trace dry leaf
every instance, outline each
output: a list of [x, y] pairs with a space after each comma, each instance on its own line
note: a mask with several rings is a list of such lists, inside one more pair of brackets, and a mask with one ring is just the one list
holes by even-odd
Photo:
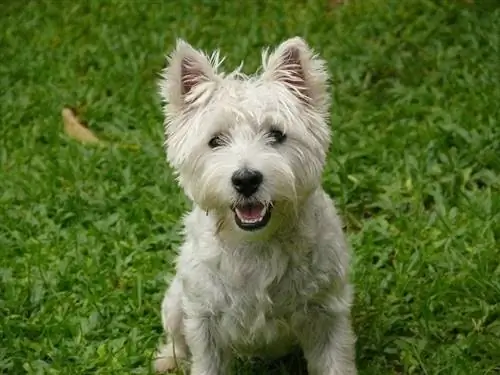
[[[106, 142], [102, 141], [85, 125], [79, 120], [76, 113], [73, 109], [67, 107], [62, 110], [62, 115], [64, 123], [64, 130], [67, 135], [72, 138], [83, 143], [90, 144], [105, 146], [106, 145], [111, 145], [111, 143]], [[117, 147], [133, 151], [139, 151], [142, 147], [138, 144], [116, 144]]]
[[65, 107], [62, 111], [62, 115], [64, 123], [64, 129], [67, 135], [83, 143], [102, 144], [102, 141], [98, 138], [84, 125], [79, 121], [74, 110]]

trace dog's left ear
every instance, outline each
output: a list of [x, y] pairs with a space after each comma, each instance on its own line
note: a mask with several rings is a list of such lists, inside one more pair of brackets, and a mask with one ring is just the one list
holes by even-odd
[[328, 73], [326, 67], [326, 62], [314, 54], [312, 50], [302, 38], [298, 37], [294, 37], [285, 41], [274, 50], [270, 55], [265, 51], [263, 55], [263, 68], [262, 79], [269, 81], [274, 81], [279, 82], [284, 85], [300, 99], [309, 104], [314, 106], [326, 104], [328, 100]]
[[216, 71], [220, 64], [219, 55], [217, 51], [210, 57], [201, 51], [195, 49], [189, 44], [182, 40], [178, 40], [175, 49], [167, 59], [167, 64], [162, 73], [162, 77], [159, 84], [160, 94], [163, 100], [169, 105], [169, 109], [174, 111], [182, 109], [197, 102], [203, 101], [203, 98], [207, 98], [216, 87], [219, 77]]

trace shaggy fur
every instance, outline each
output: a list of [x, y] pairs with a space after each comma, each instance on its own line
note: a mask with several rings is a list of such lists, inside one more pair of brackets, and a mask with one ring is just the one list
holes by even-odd
[[[157, 372], [172, 371], [180, 360], [191, 359], [191, 375], [219, 375], [228, 373], [233, 356], [280, 356], [298, 346], [303, 350], [311, 375], [356, 375], [354, 359], [355, 338], [350, 321], [350, 310], [353, 294], [348, 278], [350, 255], [333, 202], [321, 188], [321, 178], [330, 141], [328, 121], [329, 108], [328, 77], [324, 61], [315, 55], [303, 40], [297, 37], [285, 41], [271, 53], [263, 51], [262, 70], [254, 76], [247, 77], [238, 70], [226, 75], [217, 71], [222, 61], [217, 52], [209, 57], [181, 40], [171, 55], [161, 81], [161, 95], [164, 100], [167, 160], [178, 174], [179, 183], [193, 203], [193, 209], [185, 218], [185, 241], [178, 256], [176, 274], [166, 293], [162, 306], [163, 323], [167, 336], [167, 344], [160, 349], [155, 362]], [[235, 173], [248, 177], [248, 171], [261, 176], [261, 181], [253, 181], [255, 189], [243, 190], [235, 181]]]

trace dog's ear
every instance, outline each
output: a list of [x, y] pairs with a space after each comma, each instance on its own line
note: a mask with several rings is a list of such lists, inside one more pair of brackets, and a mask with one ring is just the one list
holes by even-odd
[[160, 94], [163, 100], [169, 104], [171, 110], [179, 110], [187, 105], [192, 104], [205, 98], [214, 90], [218, 80], [218, 76], [216, 70], [220, 64], [218, 51], [210, 57], [204, 53], [195, 49], [189, 44], [182, 40], [178, 40], [175, 50], [167, 57], [166, 66], [162, 73], [160, 84]]
[[298, 37], [294, 37], [285, 41], [281, 44], [270, 54], [264, 50], [262, 62], [263, 68], [262, 79], [270, 81], [274, 81], [282, 83], [300, 99], [312, 105], [319, 105], [328, 100], [328, 73], [326, 67], [326, 62], [314, 54], [312, 50], [302, 38]]

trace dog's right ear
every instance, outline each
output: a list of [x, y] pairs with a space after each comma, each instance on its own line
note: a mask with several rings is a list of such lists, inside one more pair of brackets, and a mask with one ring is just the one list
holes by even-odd
[[175, 49], [167, 58], [166, 66], [162, 73], [161, 79], [159, 84], [161, 97], [169, 106], [171, 110], [180, 110], [190, 105], [207, 99], [216, 87], [219, 77], [216, 71], [220, 64], [218, 51], [209, 57], [202, 52], [195, 49], [189, 44], [182, 40], [178, 40]]

